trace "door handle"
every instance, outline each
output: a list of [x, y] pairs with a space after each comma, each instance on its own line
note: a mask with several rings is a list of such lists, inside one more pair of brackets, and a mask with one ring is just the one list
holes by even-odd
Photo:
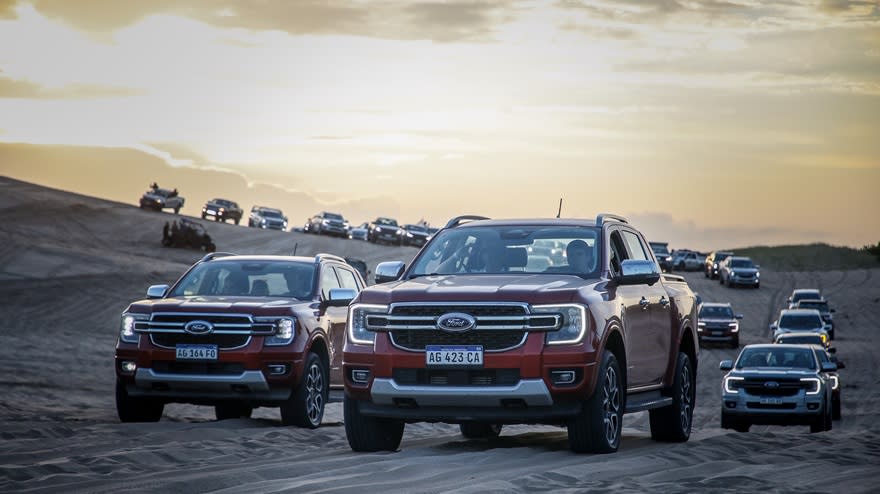
[[650, 303], [645, 297], [642, 297], [640, 301], [639, 302], [640, 306], [644, 309], [647, 309]]
[[664, 307], [664, 308], [669, 306], [670, 303], [668, 299], [664, 296], [665, 297], [661, 297], [660, 302], [659, 300], [660, 305]]

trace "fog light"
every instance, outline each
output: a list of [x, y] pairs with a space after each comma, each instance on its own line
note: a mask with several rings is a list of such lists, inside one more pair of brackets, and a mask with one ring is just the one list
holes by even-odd
[[283, 364], [271, 364], [267, 366], [269, 371], [270, 375], [283, 375], [287, 373], [287, 365]]
[[736, 402], [734, 401], [725, 401], [725, 406], [728, 408], [736, 408]]
[[123, 361], [120, 363], [120, 367], [123, 372], [130, 373], [134, 372], [137, 368], [136, 363], [132, 361]]
[[368, 383], [370, 376], [370, 371], [368, 370], [356, 369], [351, 371], [351, 378], [354, 383], [360, 384], [364, 384]]
[[556, 370], [550, 372], [552, 383], [558, 385], [562, 385], [571, 384], [575, 382], [576, 376], [576, 372], [572, 370]]
[[817, 403], [808, 403], [807, 406], [808, 410], [816, 410], [819, 408], [819, 404]]

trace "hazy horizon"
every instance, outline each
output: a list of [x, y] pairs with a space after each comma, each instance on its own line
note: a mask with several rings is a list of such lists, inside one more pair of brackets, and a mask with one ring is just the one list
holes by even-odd
[[853, 247], [877, 243], [880, 231], [880, 3], [875, 1], [801, 0], [783, 2], [695, 0], [421, 1], [304, 0], [298, 2], [238, 0], [164, 0], [135, 4], [101, 0], [59, 2], [0, 0], [0, 46], [16, 47], [0, 53], [0, 175], [134, 204], [151, 181], [177, 188], [188, 198], [184, 213], [197, 216], [204, 201], [213, 196], [235, 199], [246, 209], [269, 200], [286, 210], [293, 227], [321, 209], [337, 210], [356, 224], [383, 215], [440, 225], [458, 213], [510, 217], [555, 216], [560, 197], [565, 217], [593, 217], [600, 212], [623, 213], [652, 238], [695, 249], [822, 242]]

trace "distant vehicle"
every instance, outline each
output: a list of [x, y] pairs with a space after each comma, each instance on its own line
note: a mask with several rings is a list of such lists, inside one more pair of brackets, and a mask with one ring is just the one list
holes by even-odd
[[689, 271], [698, 271], [704, 268], [705, 256], [698, 252], [690, 251], [681, 254], [678, 258], [674, 258], [673, 267], [678, 270]]
[[756, 288], [760, 288], [760, 266], [755, 264], [749, 257], [733, 256], [729, 256], [722, 261], [719, 266], [719, 275], [720, 283], [729, 287], [744, 285]]
[[335, 213], [324, 211], [313, 216], [309, 221], [308, 232], [320, 235], [333, 235], [348, 238], [348, 233], [346, 226], [346, 221], [342, 215]]
[[247, 226], [252, 227], [266, 229], [286, 230], [288, 225], [288, 219], [280, 209], [254, 205], [251, 210]]
[[837, 351], [833, 348], [825, 348], [820, 345], [812, 345], [814, 351], [821, 366], [831, 368], [826, 364], [831, 363], [837, 367], [834, 371], [829, 370], [825, 371], [826, 376], [829, 380], [831, 384], [832, 394], [832, 420], [841, 420], [841, 388], [842, 388], [837, 370], [841, 369], [845, 367], [842, 362], [838, 362], [833, 354]]
[[415, 224], [406, 224], [399, 227], [398, 234], [399, 242], [401, 246], [413, 246], [420, 247], [425, 244], [429, 235], [427, 230], [424, 226]]
[[828, 302], [823, 299], [801, 299], [794, 303], [794, 308], [805, 309], [815, 309], [819, 311], [826, 326], [826, 330], [832, 340], [835, 337], [833, 315], [832, 314], [836, 310], [829, 307]]
[[779, 318], [769, 326], [773, 333], [774, 339], [783, 333], [794, 332], [811, 332], [819, 334], [824, 334], [828, 340], [830, 337], [825, 329], [825, 324], [818, 310], [812, 309], [785, 309], [780, 312]]
[[368, 231], [369, 223], [365, 222], [357, 226], [350, 228], [348, 232], [348, 237], [349, 239], [366, 241], [368, 238]]
[[385, 242], [390, 244], [393, 243], [399, 243], [398, 229], [399, 229], [398, 223], [395, 219], [384, 217], [379, 217], [368, 225], [368, 241], [375, 243]]
[[200, 223], [183, 218], [181, 218], [170, 223], [166, 222], [163, 228], [163, 234], [162, 245], [168, 247], [177, 247], [203, 249], [207, 252], [214, 252], [216, 247], [207, 231]]
[[275, 256], [247, 256], [208, 254], [186, 271], [174, 285], [150, 285], [145, 299], [132, 302], [122, 314], [115, 353], [116, 395], [117, 414], [122, 422], [159, 422], [166, 404], [179, 403], [213, 406], [218, 420], [251, 416], [255, 407], [280, 407], [281, 424], [312, 428], [320, 426], [331, 384], [342, 384], [341, 357], [350, 300], [365, 286], [358, 271], [338, 256], [319, 254], [313, 257]]
[[701, 341], [716, 341], [728, 342], [732, 348], [739, 348], [739, 321], [743, 318], [743, 314], [735, 314], [730, 303], [707, 303], [702, 304], [698, 314], [698, 336]]
[[823, 300], [824, 298], [819, 289], [809, 288], [801, 288], [799, 289], [794, 289], [792, 293], [787, 300], [789, 309], [793, 309], [800, 300]]
[[201, 219], [212, 219], [216, 221], [222, 221], [225, 223], [227, 219], [232, 220], [237, 225], [239, 224], [243, 214], [243, 211], [236, 202], [230, 200], [219, 198], [214, 198], [209, 201], [202, 207]]
[[157, 211], [161, 211], [164, 209], [173, 209], [175, 214], [178, 214], [185, 202], [184, 197], [180, 196], [176, 188], [172, 190], [160, 188], [156, 183], [152, 183], [151, 188], [144, 193], [140, 199], [139, 207], [142, 209], [151, 209]]
[[763, 344], [745, 346], [734, 363], [730, 360], [723, 360], [718, 367], [723, 371], [728, 371], [722, 381], [721, 428], [747, 432], [752, 424], [795, 425], [809, 425], [812, 433], [831, 430], [833, 417], [833, 387], [837, 381], [829, 375], [838, 369], [833, 362], [821, 362], [813, 346], [781, 344]]
[[704, 274], [706, 278], [714, 279], [718, 277], [719, 264], [725, 259], [733, 254], [733, 252], [727, 251], [712, 251], [706, 258], [704, 264], [705, 267]]
[[668, 249], [668, 242], [649, 242], [651, 248], [658, 262], [662, 271], [667, 273], [672, 271], [672, 257]]
[[825, 334], [814, 332], [789, 332], [785, 333], [781, 333], [775, 336], [774, 343], [799, 344], [813, 345], [813, 344], [822, 346], [824, 348], [829, 349], [831, 343], [829, 338]]

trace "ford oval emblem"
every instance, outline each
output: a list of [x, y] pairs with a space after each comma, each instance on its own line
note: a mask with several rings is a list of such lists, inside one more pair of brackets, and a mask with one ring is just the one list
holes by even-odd
[[437, 328], [443, 331], [454, 333], [465, 332], [475, 327], [476, 323], [476, 319], [471, 315], [464, 313], [448, 313], [439, 317], [437, 321]]
[[199, 335], [208, 334], [214, 330], [213, 326], [210, 322], [201, 320], [194, 320], [189, 322], [184, 326], [184, 330], [188, 333], [195, 335]]
[[769, 388], [777, 388], [781, 385], [777, 382], [773, 381], [768, 381], [764, 383], [764, 387]]

